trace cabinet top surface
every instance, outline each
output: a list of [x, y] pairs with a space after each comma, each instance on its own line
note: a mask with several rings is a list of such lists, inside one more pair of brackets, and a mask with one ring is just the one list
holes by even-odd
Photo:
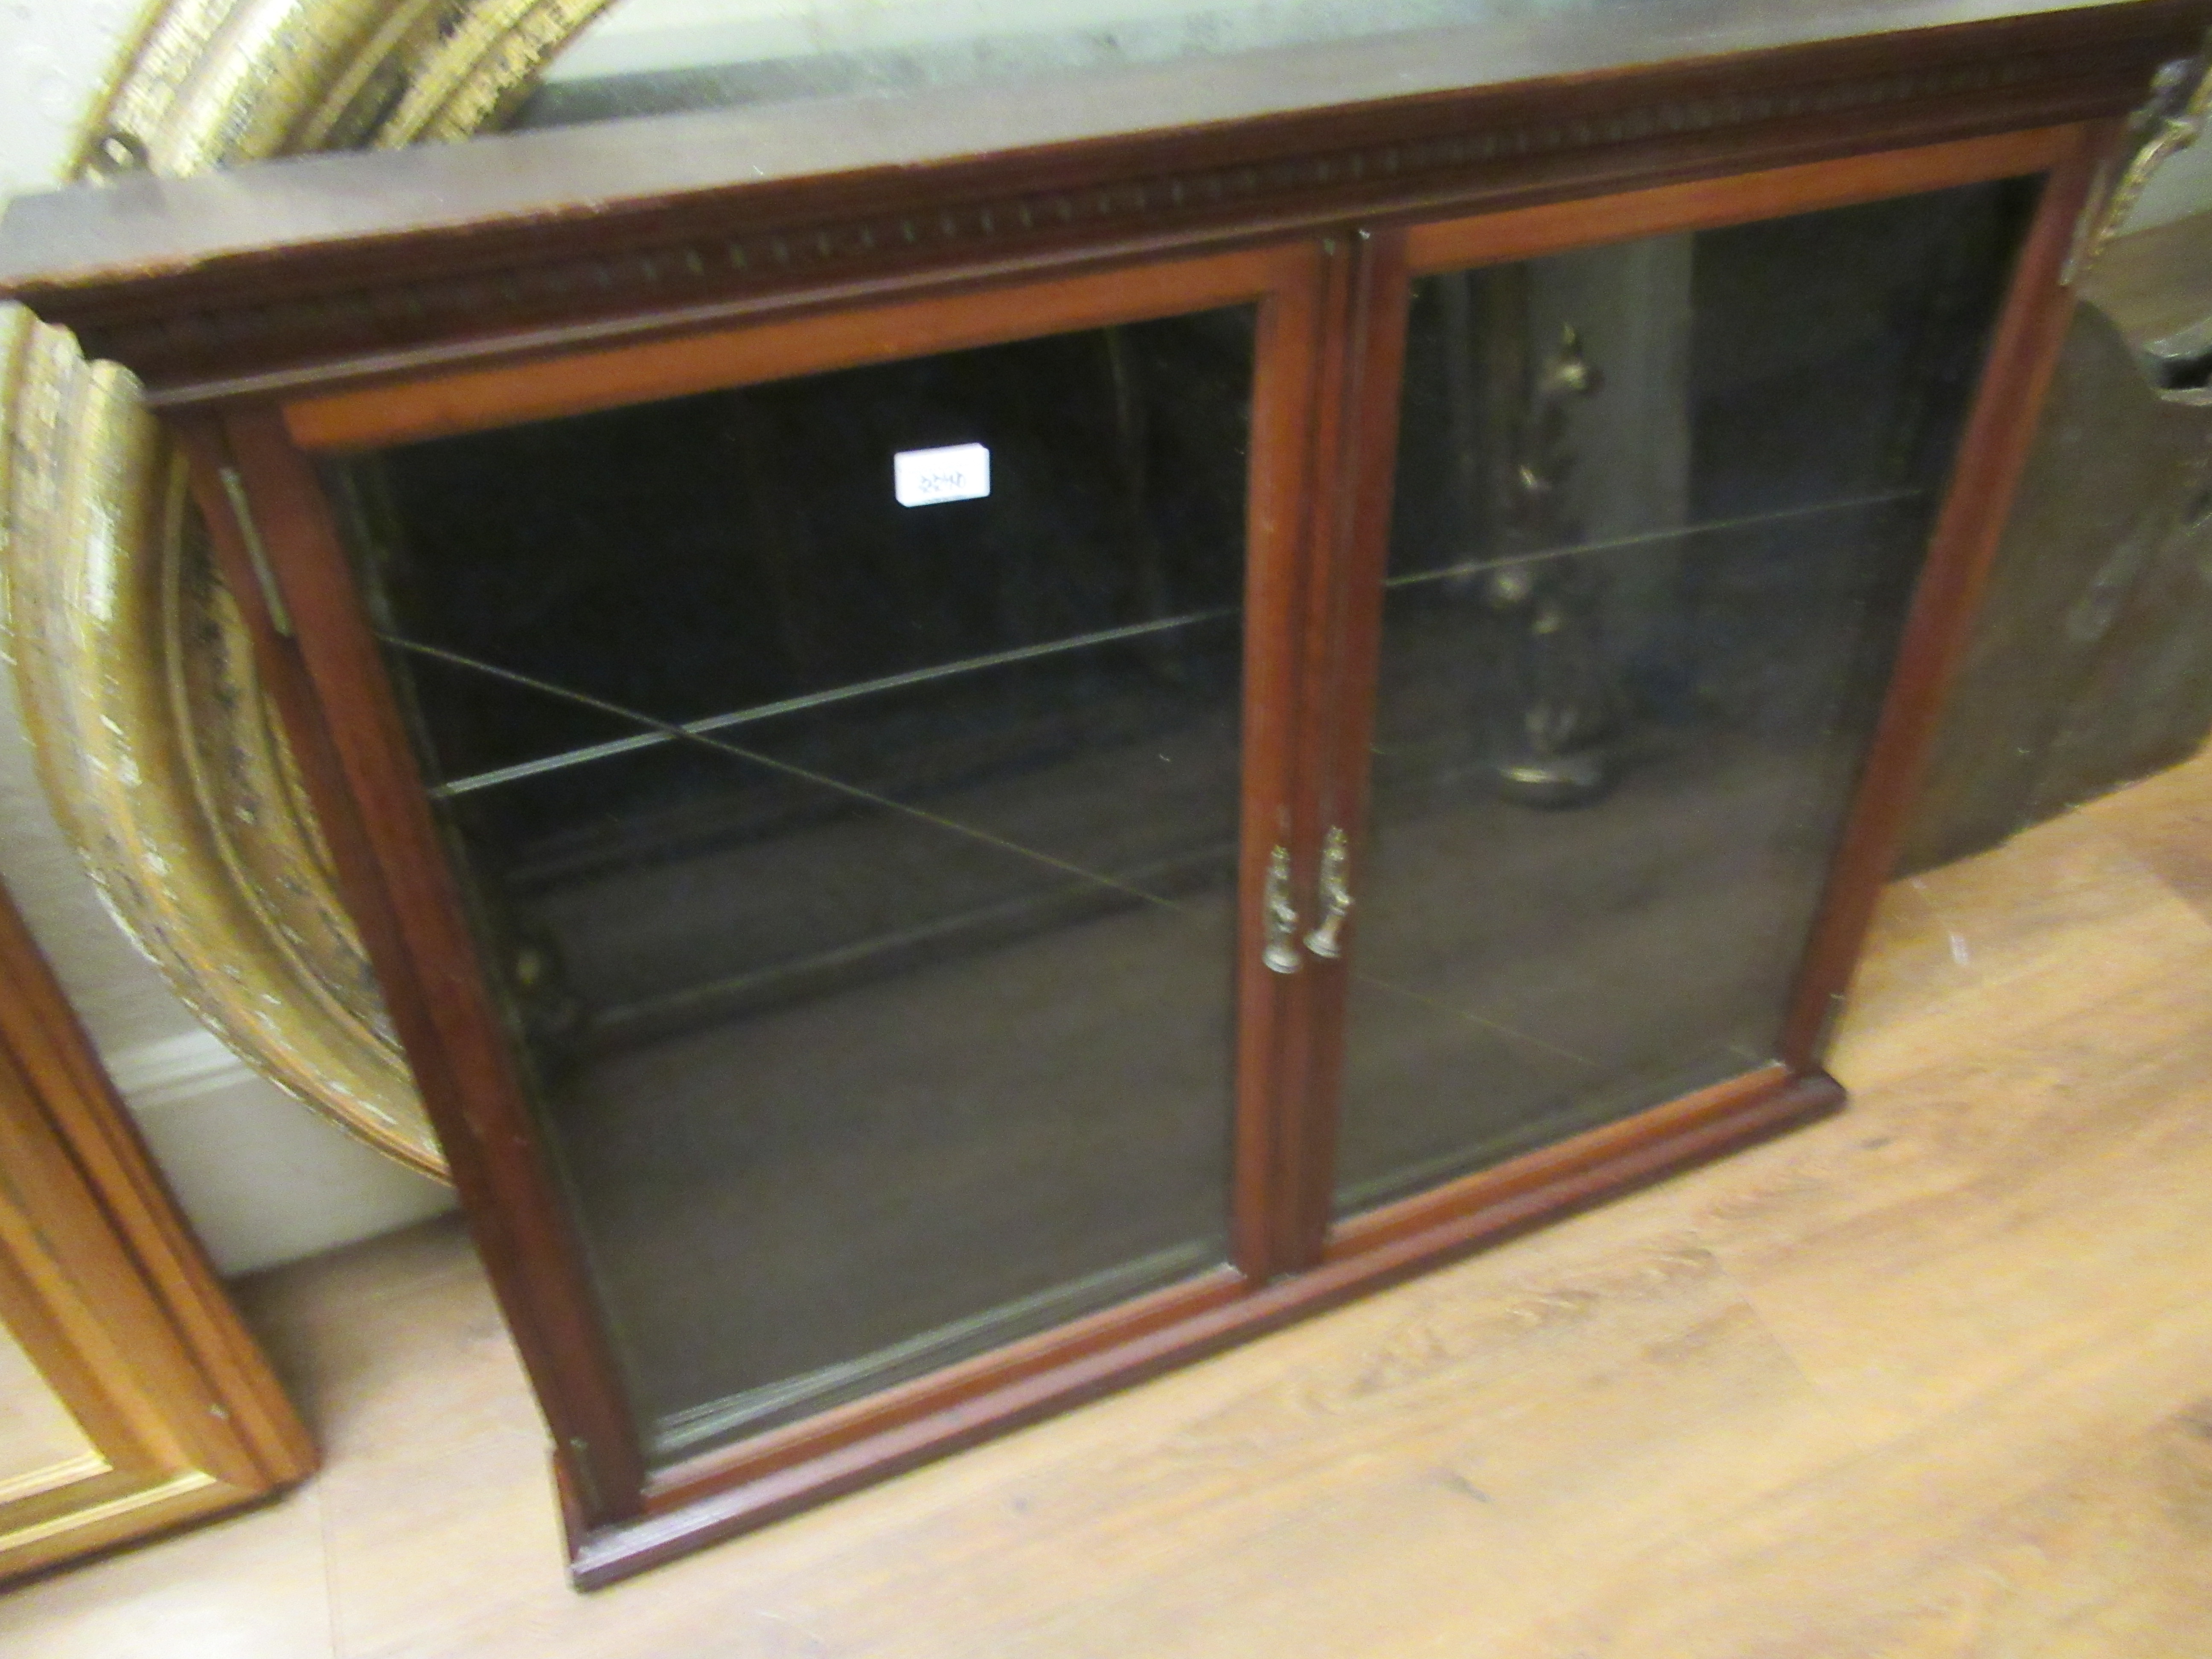
[[0, 223], [0, 294], [22, 297], [179, 277], [226, 261], [497, 227], [538, 228], [732, 195], [775, 195], [783, 187], [904, 174], [1022, 154], [1048, 161], [1099, 143], [1410, 106], [1437, 97], [1607, 82], [1641, 71], [1844, 42], [1895, 51], [1897, 68], [1911, 67], [1916, 37], [2056, 26], [2085, 39], [2203, 26], [2209, 9], [2198, 0], [1854, 0], [1816, 5], [1786, 0], [1468, 0], [1440, 9], [1456, 21], [1329, 42], [986, 86], [771, 104], [523, 132], [460, 144], [280, 160], [183, 179], [147, 175], [20, 198]]

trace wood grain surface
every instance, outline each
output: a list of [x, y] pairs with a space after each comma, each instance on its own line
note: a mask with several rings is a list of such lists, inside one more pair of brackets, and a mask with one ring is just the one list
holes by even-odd
[[[0, 1504], [25, 1492], [42, 1491], [56, 1481], [57, 1468], [98, 1457], [97, 1449], [11, 1334], [0, 1329]], [[60, 1478], [79, 1472], [70, 1468]]]
[[1200, 56], [1068, 79], [853, 100], [823, 100], [541, 131], [474, 144], [301, 158], [204, 179], [140, 177], [16, 203], [0, 236], [0, 291], [76, 333], [86, 352], [131, 368], [152, 403], [170, 408], [696, 330], [866, 287], [888, 291], [1112, 251], [1133, 258], [1368, 219], [1474, 213], [1885, 149], [2122, 117], [2142, 104], [2158, 65], [2192, 52], [2204, 30], [2205, 0], [1905, 1], [1841, 9], [1770, 0], [1619, 0], [1540, 13], [1498, 1], [1464, 8], [1460, 27], [1401, 31], [1279, 52]]
[[482, 1278], [449, 1223], [282, 1271], [249, 1286], [246, 1297], [325, 1439], [328, 1473], [281, 1507], [0, 1599], [0, 1654], [394, 1659], [726, 1655], [1466, 1655], [1551, 1659], [1762, 1655], [2057, 1656], [2161, 1659], [2212, 1649], [2212, 756], [1888, 892], [1834, 1061], [1854, 1100], [1839, 1117], [1134, 1391], [587, 1598], [567, 1589], [538, 1424]]
[[314, 1467], [314, 1449], [194, 1239], [57, 983], [7, 895], [0, 891], [0, 1579], [11, 1578], [250, 1504], [301, 1478]]

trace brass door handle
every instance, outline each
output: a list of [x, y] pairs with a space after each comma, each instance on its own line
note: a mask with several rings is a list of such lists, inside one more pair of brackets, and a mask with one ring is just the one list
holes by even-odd
[[1297, 973], [1303, 961], [1297, 947], [1299, 919], [1290, 893], [1291, 867], [1289, 850], [1279, 844], [1271, 853], [1263, 900], [1264, 919], [1263, 962], [1269, 969], [1281, 975]]
[[1348, 884], [1348, 848], [1346, 836], [1341, 827], [1332, 827], [1325, 839], [1317, 881], [1317, 892], [1322, 915], [1320, 922], [1305, 938], [1306, 948], [1316, 957], [1333, 960], [1341, 956], [1341, 930], [1354, 902]]

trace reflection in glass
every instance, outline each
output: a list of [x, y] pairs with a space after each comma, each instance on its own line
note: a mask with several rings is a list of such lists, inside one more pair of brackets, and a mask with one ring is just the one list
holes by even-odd
[[1339, 1209], [1352, 1212], [1755, 1067], [1770, 1060], [2031, 191], [2000, 184], [1421, 279], [1412, 301], [1369, 821], [1359, 897], [1339, 1166]]
[[[665, 1461], [849, 1397], [1218, 1264], [1225, 1254], [1244, 496], [1254, 322], [1243, 308], [1000, 346], [409, 447], [334, 470], [404, 697], [507, 1001], [650, 1452]], [[988, 492], [909, 507], [897, 499], [896, 455], [970, 445], [989, 451]]]

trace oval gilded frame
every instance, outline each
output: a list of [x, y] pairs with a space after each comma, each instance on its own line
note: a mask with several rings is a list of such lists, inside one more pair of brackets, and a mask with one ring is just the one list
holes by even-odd
[[[442, 1177], [445, 1163], [387, 1020], [355, 930], [337, 897], [327, 853], [256, 674], [248, 637], [210, 561], [179, 463], [120, 370], [85, 362], [65, 332], [27, 323], [17, 336], [0, 386], [0, 422], [12, 436], [0, 463], [0, 524], [8, 525], [6, 623], [25, 719], [48, 796], [110, 909], [196, 1014], [254, 1068], [362, 1139], [419, 1170]], [[457, 139], [498, 125], [544, 64], [611, 0], [167, 0], [150, 9], [83, 129], [70, 176], [94, 179], [119, 163], [180, 174], [290, 152]]]

